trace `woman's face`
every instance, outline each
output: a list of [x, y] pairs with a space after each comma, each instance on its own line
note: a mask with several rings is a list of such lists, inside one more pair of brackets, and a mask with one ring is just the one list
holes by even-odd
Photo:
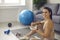
[[48, 10], [47, 9], [43, 9], [42, 12], [43, 18], [47, 18], [50, 17], [50, 14]]

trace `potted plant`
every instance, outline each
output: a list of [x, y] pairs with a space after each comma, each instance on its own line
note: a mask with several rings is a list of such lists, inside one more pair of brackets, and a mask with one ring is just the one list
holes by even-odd
[[47, 3], [47, 0], [33, 0], [33, 4], [39, 11], [39, 8], [43, 6], [43, 5]]

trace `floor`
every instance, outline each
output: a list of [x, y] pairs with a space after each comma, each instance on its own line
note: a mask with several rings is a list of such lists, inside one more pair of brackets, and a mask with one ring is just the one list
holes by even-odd
[[[0, 40], [18, 40], [20, 39], [16, 37], [13, 32], [9, 32], [11, 33], [8, 35], [4, 34], [4, 31], [10, 29], [11, 30], [15, 30], [25, 28], [29, 26], [26, 26], [19, 24], [21, 23], [16, 22], [12, 22], [12, 27], [10, 28], [6, 25], [9, 23], [0, 23]], [[60, 40], [60, 35], [59, 34], [55, 34], [55, 38], [59, 40]]]

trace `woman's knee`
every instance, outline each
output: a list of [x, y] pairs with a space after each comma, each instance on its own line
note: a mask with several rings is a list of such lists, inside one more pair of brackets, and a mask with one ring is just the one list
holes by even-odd
[[31, 26], [34, 26], [35, 24], [35, 22], [33, 22], [32, 21]]

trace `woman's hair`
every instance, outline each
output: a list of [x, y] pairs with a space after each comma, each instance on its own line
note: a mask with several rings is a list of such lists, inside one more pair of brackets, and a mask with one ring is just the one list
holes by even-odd
[[49, 12], [50, 14], [51, 12], [50, 16], [50, 19], [52, 19], [52, 11], [51, 8], [48, 7], [44, 7], [45, 10], [46, 8]]

